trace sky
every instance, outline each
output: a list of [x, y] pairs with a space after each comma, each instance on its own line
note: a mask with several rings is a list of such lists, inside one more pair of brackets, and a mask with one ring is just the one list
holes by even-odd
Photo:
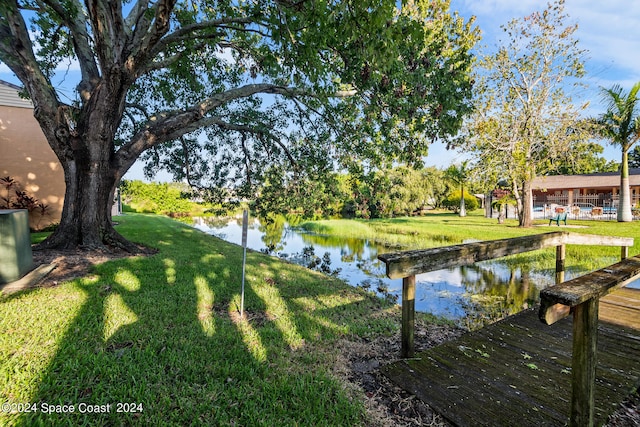
[[[584, 98], [590, 101], [588, 114], [594, 116], [603, 112], [604, 108], [599, 95], [600, 87], [609, 88], [615, 84], [621, 85], [625, 90], [629, 90], [633, 84], [640, 81], [640, 0], [565, 0], [565, 10], [569, 23], [579, 25], [575, 35], [579, 42], [579, 47], [588, 52], [585, 61], [586, 75], [583, 81], [587, 86]], [[535, 11], [544, 10], [548, 2], [544, 0], [451, 0], [450, 10], [457, 11], [463, 18], [476, 17], [476, 24], [483, 34], [480, 44], [490, 50], [497, 46], [502, 32], [500, 27], [515, 18], [521, 18]], [[443, 167], [464, 160], [464, 154], [446, 150], [443, 144], [437, 143], [432, 146], [426, 160], [427, 165]], [[603, 156], [610, 160], [620, 161], [620, 149], [605, 143]]]
[[[640, 81], [640, 0], [565, 0], [565, 12], [569, 18], [569, 23], [578, 23], [578, 29], [575, 35], [579, 42], [579, 47], [587, 52], [585, 63], [587, 74], [583, 81], [587, 86], [584, 96], [590, 103], [588, 114], [594, 116], [600, 114], [604, 109], [599, 96], [600, 87], [609, 88], [615, 84], [620, 84], [626, 91], [636, 82]], [[515, 18], [521, 18], [546, 7], [547, 0], [451, 0], [450, 8], [467, 19], [476, 16], [476, 24], [482, 32], [482, 39], [479, 44], [485, 49], [494, 49], [498, 44], [501, 33], [500, 27]], [[447, 151], [442, 143], [435, 143], [430, 149], [425, 161], [427, 165], [442, 167], [464, 160], [464, 155], [454, 151]], [[66, 78], [62, 72], [58, 82], [53, 83], [69, 86], [67, 92], [73, 98], [73, 64]], [[604, 156], [609, 160], [620, 161], [619, 148], [604, 144]], [[143, 179], [142, 166], [139, 161], [125, 177], [129, 179]], [[5, 65], [0, 64], [0, 79], [15, 83], [19, 83]], [[158, 180], [164, 180], [169, 178], [159, 175]]]

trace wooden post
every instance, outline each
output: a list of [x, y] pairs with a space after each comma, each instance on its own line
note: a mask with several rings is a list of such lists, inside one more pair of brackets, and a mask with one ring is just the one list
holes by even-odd
[[406, 358], [411, 358], [414, 354], [414, 335], [415, 313], [415, 286], [416, 280], [415, 275], [414, 275], [403, 278], [402, 303], [401, 353], [401, 357]]
[[565, 272], [565, 267], [566, 247], [564, 244], [556, 246], [556, 268], [555, 283], [558, 284], [564, 282]]
[[629, 252], [629, 247], [627, 246], [621, 246], [621, 260], [628, 258]]
[[597, 338], [599, 298], [592, 298], [574, 307], [573, 326], [572, 382], [572, 396], [570, 426], [575, 427], [594, 426], [595, 395], [595, 384], [597, 360]]

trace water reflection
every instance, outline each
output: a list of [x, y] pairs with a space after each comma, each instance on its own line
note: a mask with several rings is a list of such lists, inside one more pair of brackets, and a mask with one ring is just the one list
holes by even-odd
[[[432, 272], [416, 276], [416, 310], [456, 319], [463, 319], [467, 322], [481, 324], [485, 317], [493, 318], [517, 312], [532, 305], [537, 301], [540, 289], [554, 284], [551, 275], [533, 274], [521, 266], [507, 265], [496, 260], [468, 266]], [[369, 240], [323, 235], [310, 234], [301, 229], [290, 226], [283, 216], [274, 216], [260, 220], [251, 218], [247, 235], [247, 244], [250, 249], [274, 255], [337, 276], [354, 286], [358, 286], [387, 298], [396, 299], [401, 298], [402, 281], [387, 279], [384, 265], [377, 258], [378, 254], [397, 250]], [[194, 227], [235, 244], [241, 244], [242, 231], [241, 218], [194, 218]], [[460, 243], [442, 240], [431, 245], [455, 244]]]

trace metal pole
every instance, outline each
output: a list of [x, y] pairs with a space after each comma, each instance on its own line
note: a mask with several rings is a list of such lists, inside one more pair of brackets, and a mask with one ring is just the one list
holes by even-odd
[[248, 220], [248, 211], [244, 209], [243, 214], [243, 218], [242, 241], [243, 252], [242, 275], [241, 296], [240, 317], [244, 317], [243, 315], [244, 311], [245, 279], [246, 255], [247, 238]]

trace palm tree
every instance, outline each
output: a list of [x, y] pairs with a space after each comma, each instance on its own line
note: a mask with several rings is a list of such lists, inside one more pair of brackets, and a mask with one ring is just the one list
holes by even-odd
[[618, 207], [617, 218], [618, 222], [627, 222], [632, 221], [631, 203], [629, 183], [629, 176], [628, 153], [631, 148], [640, 138], [640, 117], [638, 109], [638, 93], [640, 89], [640, 81], [631, 88], [630, 92], [626, 94], [620, 85], [615, 85], [609, 89], [602, 88], [603, 99], [607, 104], [606, 112], [596, 119], [596, 133], [610, 142], [621, 147], [622, 151], [622, 158], [620, 176], [620, 198]]
[[451, 165], [446, 171], [446, 177], [448, 178], [460, 186], [461, 193], [460, 208], [459, 216], [462, 217], [466, 216], [466, 212], [464, 196], [464, 187], [470, 177], [470, 169], [468, 166], [469, 161], [465, 161], [458, 165]]

